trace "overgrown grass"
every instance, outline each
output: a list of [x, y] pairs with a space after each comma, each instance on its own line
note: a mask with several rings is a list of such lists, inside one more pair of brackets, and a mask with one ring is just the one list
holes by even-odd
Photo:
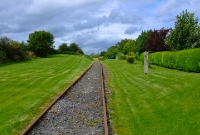
[[200, 134], [200, 73], [191, 73], [180, 71], [168, 69], [162, 67], [156, 66], [152, 66], [153, 68], [149, 70], [149, 74], [144, 75], [143, 69], [144, 69], [140, 61], [137, 61], [133, 64], [128, 64], [126, 61], [108, 60], [103, 61], [110, 73], [109, 83], [109, 87], [112, 93], [110, 99], [111, 97], [111, 102], [109, 104], [109, 108], [111, 111], [111, 117], [113, 130], [119, 135], [180, 135], [195, 135]]
[[36, 59], [29, 61], [8, 65], [4, 65], [0, 67], [0, 134], [4, 135], [9, 134], [18, 134], [45, 109], [50, 102], [58, 95], [64, 91], [66, 87], [70, 85], [83, 71], [86, 67], [90, 65], [92, 61], [84, 56], [72, 55], [55, 55], [48, 58], [44, 58]]

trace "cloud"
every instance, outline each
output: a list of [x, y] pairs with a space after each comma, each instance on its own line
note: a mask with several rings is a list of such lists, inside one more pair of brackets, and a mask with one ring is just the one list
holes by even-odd
[[156, 17], [163, 17], [170, 16], [174, 16], [178, 13], [181, 13], [182, 11], [187, 9], [190, 8], [191, 2], [192, 1], [186, 0], [182, 0], [180, 4], [180, 1], [172, 0], [168, 0], [165, 4], [165, 1], [163, 2], [161, 8], [160, 7], [156, 14]]
[[80, 30], [92, 28], [101, 26], [105, 21], [106, 23], [107, 17], [106, 16], [102, 16], [102, 17], [95, 18], [91, 18], [91, 20], [89, 20], [83, 23], [78, 23], [74, 25], [75, 30]]
[[87, 33], [83, 32], [84, 33], [79, 33], [76, 35], [71, 36], [73, 37], [67, 38], [69, 40], [70, 38], [71, 42], [75, 42], [83, 49], [84, 53], [88, 54], [92, 52], [98, 52], [107, 50], [108, 47], [116, 44], [116, 43], [121, 39], [116, 36], [110, 36], [102, 37], [102, 36], [98, 34], [100, 33], [95, 34], [91, 33]]
[[115, 23], [120, 23], [118, 22], [125, 24], [136, 24], [143, 21], [142, 17], [141, 17], [133, 12], [126, 13], [126, 11], [119, 11], [118, 9], [116, 10], [112, 10], [108, 18], [108, 22]]
[[159, 29], [163, 27], [172, 27], [176, 20], [175, 16], [180, 14], [183, 10], [188, 9], [188, 11], [193, 13], [200, 18], [200, 11], [198, 6], [200, 2], [199, 0], [182, 0], [181, 2], [173, 0], [122, 0], [75, 0], [71, 1], [67, 0], [58, 0], [54, 1], [44, 0], [5, 0], [1, 0], [0, 9], [0, 36], [7, 36], [12, 39], [18, 41], [27, 40], [29, 34], [37, 30], [42, 30], [49, 31], [55, 36], [55, 47], [64, 42], [70, 43], [71, 42], [76, 42], [87, 53], [98, 52], [103, 50], [107, 50], [108, 47], [114, 45], [123, 38], [130, 38], [135, 39], [140, 34], [142, 29], [144, 30], [155, 29], [153, 28]]
[[138, 28], [133, 26], [131, 26], [127, 29], [126, 29], [124, 33], [127, 34], [132, 34], [141, 29], [143, 28], [138, 29], [140, 28]]

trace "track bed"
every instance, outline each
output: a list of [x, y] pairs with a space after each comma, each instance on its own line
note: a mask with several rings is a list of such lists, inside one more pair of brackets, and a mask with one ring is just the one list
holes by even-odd
[[101, 62], [95, 62], [92, 66], [68, 91], [68, 92], [59, 99], [44, 115], [26, 134], [40, 134], [57, 135], [66, 134], [89, 135], [93, 134], [96, 135], [100, 135], [104, 134], [104, 117], [103, 110], [102, 87]]

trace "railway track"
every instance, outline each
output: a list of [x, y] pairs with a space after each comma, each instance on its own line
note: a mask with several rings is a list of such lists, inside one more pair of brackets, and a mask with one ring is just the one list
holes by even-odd
[[104, 84], [103, 69], [102, 65], [99, 61], [95, 61], [92, 65], [88, 67], [86, 71], [73, 83], [57, 98], [53, 102], [46, 110], [21, 133], [21, 135], [46, 134], [51, 135], [49, 134], [55, 135], [74, 134], [81, 135], [85, 134], [92, 135], [90, 134], [101, 135], [103, 134], [108, 135], [108, 129], [106, 111], [106, 106], [104, 90]]

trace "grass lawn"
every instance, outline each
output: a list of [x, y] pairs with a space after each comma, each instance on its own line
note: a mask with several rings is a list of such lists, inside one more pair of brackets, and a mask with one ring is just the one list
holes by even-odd
[[200, 134], [200, 73], [191, 73], [180, 71], [168, 69], [161, 67], [153, 65], [153, 68], [149, 70], [149, 74], [144, 75], [143, 67], [140, 61], [137, 61], [133, 64], [129, 64], [125, 61], [121, 60], [106, 60], [102, 62], [106, 65], [106, 66], [110, 73], [110, 76], [108, 81], [109, 87], [112, 93], [110, 97], [111, 100], [108, 106], [111, 111], [111, 115], [112, 125], [114, 132], [118, 135], [195, 135]]
[[55, 97], [61, 93], [84, 71], [93, 61], [84, 56], [70, 55], [55, 55], [48, 58], [42, 58], [15, 64], [1, 66], [0, 69], [0, 135], [13, 134], [17, 134], [21, 133], [24, 128], [40, 114]]

